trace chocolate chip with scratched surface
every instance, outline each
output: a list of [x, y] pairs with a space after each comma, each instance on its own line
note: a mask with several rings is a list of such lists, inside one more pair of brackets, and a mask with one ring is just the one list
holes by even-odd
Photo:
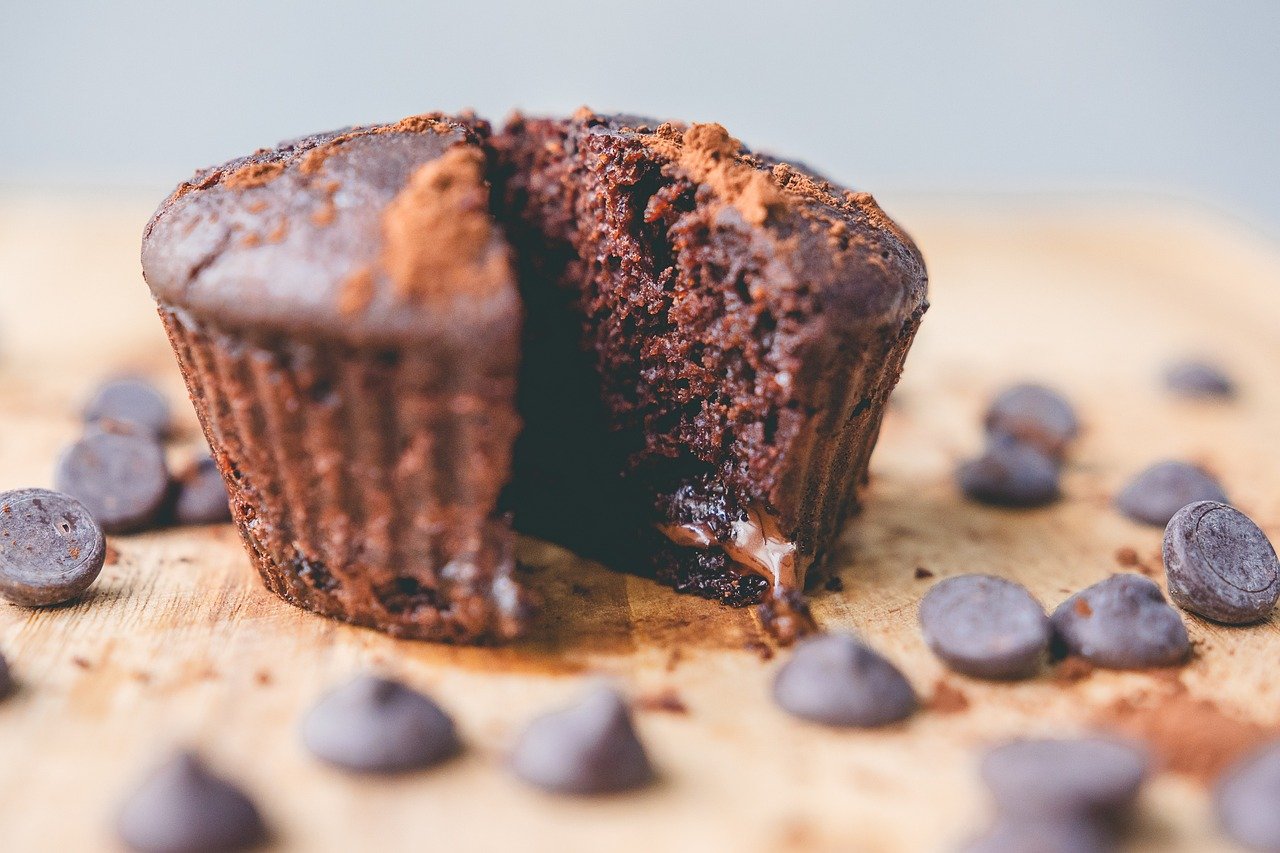
[[212, 772], [196, 754], [182, 751], [152, 773], [125, 803], [118, 817], [117, 830], [120, 838], [130, 849], [150, 853], [195, 853], [199, 851], [225, 851], [250, 849], [264, 843], [269, 835], [256, 805], [240, 788]]
[[68, 495], [44, 489], [23, 489], [0, 493], [0, 595], [12, 602], [24, 606], [47, 606], [71, 600], [88, 588], [99, 574], [105, 561], [106, 545], [102, 531], [83, 503]]
[[94, 393], [86, 405], [83, 414], [86, 423], [109, 421], [134, 425], [157, 437], [162, 437], [168, 433], [171, 427], [171, 413], [168, 401], [161, 392], [146, 380], [136, 377], [120, 377], [103, 383]]
[[1273, 742], [1239, 760], [1226, 771], [1215, 786], [1213, 801], [1218, 824], [1231, 839], [1252, 849], [1263, 851], [1280, 851], [1280, 810], [1275, 806], [1280, 800], [1280, 742]]
[[55, 487], [81, 501], [105, 532], [112, 533], [134, 532], [147, 526], [155, 520], [169, 493], [170, 480], [162, 447], [150, 435], [93, 431], [65, 450], [58, 462], [55, 472]]
[[1221, 502], [1204, 501], [1186, 505], [1175, 514], [1165, 529], [1163, 556], [1170, 598], [1185, 609], [1209, 619], [1229, 624], [1242, 624], [1259, 621], [1269, 616], [1280, 597], [1280, 562], [1272, 545], [1261, 529], [1241, 512]]
[[1115, 504], [1122, 513], [1134, 520], [1155, 526], [1164, 527], [1178, 510], [1190, 503], [1205, 500], [1229, 502], [1219, 482], [1201, 468], [1180, 461], [1163, 461], [1149, 467], [1133, 477], [1116, 497]]
[[174, 502], [174, 519], [179, 525], [200, 525], [226, 522], [232, 520], [226, 485], [213, 459], [207, 456], [199, 459], [191, 467], [176, 478], [176, 496]]
[[1037, 672], [1045, 659], [1051, 635], [1049, 619], [1038, 601], [1020, 584], [990, 575], [970, 574], [948, 578], [934, 585], [920, 602], [919, 617], [925, 641], [932, 651], [955, 671], [975, 677], [993, 679], [1012, 679], [1029, 677]]
[[1132, 669], [1178, 665], [1185, 661], [1190, 649], [1188, 634], [1179, 614], [1165, 599], [1159, 587], [1145, 576], [1129, 573], [1114, 575], [1071, 596], [1056, 609], [1051, 618], [1055, 638], [1068, 653], [1077, 655], [1098, 666], [1115, 669]]
[[797, 645], [791, 657], [780, 669], [773, 683], [773, 696], [778, 705], [791, 714], [812, 722], [835, 727], [875, 727], [903, 720], [916, 710], [918, 702], [914, 689], [896, 666], [852, 635], [840, 633], [813, 635]]
[[1229, 399], [1235, 396], [1235, 385], [1231, 378], [1219, 367], [1207, 362], [1196, 360], [1189, 360], [1175, 363], [1166, 368], [1164, 375], [1165, 387], [1171, 392], [1183, 397], [1205, 399]]
[[362, 675], [328, 693], [302, 718], [301, 733], [303, 743], [312, 754], [333, 765], [353, 771], [371, 773], [396, 773], [433, 766], [457, 753], [460, 745], [452, 719], [428, 697], [397, 681], [373, 675]]
[[643, 787], [654, 780], [655, 774], [643, 745], [636, 734], [628, 705], [621, 695], [607, 686], [597, 685], [569, 707], [546, 714], [532, 721], [520, 737], [510, 757], [510, 765], [516, 776], [537, 787], [556, 793], [575, 795], [605, 794]]
[[992, 435], [1010, 438], [1021, 444], [1033, 446], [1052, 458], [1060, 459], [1066, 446], [1079, 433], [1079, 422], [1072, 406], [1062, 395], [1042, 385], [1027, 383], [1011, 387], [997, 396], [988, 409], [985, 420], [986, 429]]
[[1121, 816], [1131, 808], [1150, 769], [1150, 757], [1146, 750], [1135, 743], [1104, 737], [1085, 737], [1072, 739], [1024, 739], [1011, 741], [990, 749], [982, 760], [980, 773], [1001, 815], [1013, 819], [1064, 820], [1108, 820]]
[[1056, 462], [1036, 447], [1005, 438], [993, 440], [981, 456], [962, 464], [957, 471], [957, 481], [964, 494], [974, 500], [991, 505], [1026, 508], [1046, 505], [1059, 497], [1059, 470]]

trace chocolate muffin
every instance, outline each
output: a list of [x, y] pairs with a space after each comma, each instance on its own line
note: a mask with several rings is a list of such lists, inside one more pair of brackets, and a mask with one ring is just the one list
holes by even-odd
[[219, 468], [227, 481], [235, 521], [267, 587], [288, 601], [321, 613], [404, 636], [457, 642], [516, 636], [527, 623], [527, 599], [516, 584], [510, 523], [494, 512], [520, 422], [514, 404], [522, 315], [509, 248], [489, 213], [485, 122], [434, 114], [298, 139], [198, 173], [164, 201], [143, 234], [142, 264]]
[[302, 606], [402, 635], [465, 641], [514, 636], [527, 621], [527, 603], [514, 578], [507, 516], [522, 530], [683, 590], [737, 605], [759, 603], [774, 632], [786, 640], [805, 630], [804, 576], [825, 554], [856, 502], [887, 400], [926, 306], [926, 275], [919, 251], [866, 194], [847, 191], [804, 169], [747, 150], [718, 125], [664, 123], [581, 111], [569, 119], [516, 117], [497, 135], [479, 120], [435, 115], [302, 139], [196, 175], [163, 204], [144, 236], [143, 264], [232, 496], [235, 517], [269, 587]]
[[803, 169], [748, 151], [719, 125], [666, 123], [580, 111], [569, 120], [515, 117], [492, 142], [497, 150], [500, 215], [516, 248], [527, 317], [518, 403], [526, 426], [517, 444], [514, 476], [504, 497], [519, 527], [633, 570], [646, 571], [675, 588], [739, 605], [760, 602], [775, 632], [785, 640], [806, 628], [802, 591], [809, 566], [824, 557], [846, 517], [855, 509], [886, 403], [926, 306], [926, 272], [918, 249], [866, 194], [847, 191]]

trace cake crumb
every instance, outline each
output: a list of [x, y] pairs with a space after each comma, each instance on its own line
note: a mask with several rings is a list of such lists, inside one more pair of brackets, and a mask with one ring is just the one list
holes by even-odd
[[1096, 669], [1095, 665], [1080, 656], [1069, 656], [1060, 662], [1053, 670], [1052, 677], [1055, 682], [1066, 684], [1076, 683], [1092, 675]]
[[84, 670], [88, 670], [92, 668], [91, 662], [87, 659], [81, 656], [73, 656], [70, 661], [77, 667]]
[[678, 694], [672, 689], [666, 689], [656, 694], [640, 696], [635, 701], [636, 707], [643, 711], [647, 711], [680, 714], [687, 714], [689, 709]]
[[916, 568], [914, 572], [914, 578], [918, 580], [923, 580], [932, 578], [936, 575], [930, 570], [922, 566]]
[[933, 693], [928, 705], [930, 711], [941, 714], [952, 714], [965, 712], [970, 706], [970, 700], [965, 693], [946, 679], [938, 679], [935, 683]]

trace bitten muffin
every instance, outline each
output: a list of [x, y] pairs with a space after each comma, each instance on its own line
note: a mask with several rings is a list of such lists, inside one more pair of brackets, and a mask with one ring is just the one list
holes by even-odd
[[737, 605], [760, 603], [767, 624], [785, 641], [808, 629], [803, 584], [856, 505], [887, 401], [926, 307], [926, 273], [918, 249], [867, 195], [842, 189], [803, 168], [750, 152], [718, 125], [662, 123], [582, 110], [569, 119], [516, 117], [497, 135], [479, 120], [436, 115], [307, 138], [196, 175], [163, 204], [144, 236], [143, 264], [232, 496], [237, 521], [270, 589], [305, 607], [402, 635], [465, 641], [515, 636], [527, 622], [527, 598], [515, 583], [507, 512], [520, 529], [689, 592]]
[[402, 636], [451, 641], [476, 641], [517, 636], [528, 622], [528, 599], [516, 583], [511, 529], [494, 507], [510, 471], [511, 447], [521, 424], [514, 405], [522, 314], [508, 245], [489, 213], [485, 122], [434, 114], [298, 139], [198, 173], [164, 201], [144, 232], [142, 263], [207, 437], [229, 488], [234, 519], [267, 587], [288, 601], [321, 613]]
[[785, 640], [806, 629], [802, 592], [807, 568], [824, 557], [856, 503], [885, 408], [926, 307], [926, 270], [917, 248], [867, 194], [845, 190], [804, 169], [749, 151], [720, 125], [664, 123], [628, 116], [603, 116], [584, 109], [569, 119], [515, 117], [493, 143], [498, 150], [501, 213], [520, 260], [527, 319], [519, 404], [525, 422], [506, 499], [520, 528], [656, 577], [676, 588], [736, 604], [761, 602], [766, 622]]

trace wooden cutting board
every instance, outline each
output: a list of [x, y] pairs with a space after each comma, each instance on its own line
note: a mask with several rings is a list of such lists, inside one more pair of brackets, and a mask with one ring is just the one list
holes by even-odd
[[[677, 595], [648, 581], [604, 570], [548, 545], [525, 541], [521, 555], [549, 605], [533, 638], [506, 649], [458, 649], [390, 639], [298, 611], [262, 590], [230, 526], [167, 531], [110, 540], [116, 556], [89, 595], [71, 606], [34, 612], [0, 604], [0, 644], [22, 684], [0, 708], [0, 847], [6, 850], [110, 850], [113, 811], [134, 782], [174, 745], [193, 744], [255, 793], [286, 850], [928, 851], [948, 849], [984, 823], [986, 804], [973, 769], [983, 744], [1012, 734], [1073, 732], [1123, 716], [1186, 748], [1171, 757], [1176, 767], [1216, 761], [1217, 731], [1255, 740], [1280, 721], [1280, 637], [1274, 624], [1231, 630], [1187, 618], [1197, 655], [1181, 674], [1097, 673], [1073, 680], [1062, 672], [1015, 685], [990, 685], [948, 675], [923, 646], [916, 624], [916, 602], [935, 577], [978, 570], [1017, 578], [1052, 607], [1070, 592], [1120, 569], [1127, 548], [1150, 570], [1158, 570], [1159, 531], [1130, 523], [1109, 509], [1110, 497], [1129, 474], [1164, 456], [1201, 461], [1219, 473], [1237, 503], [1280, 541], [1280, 250], [1240, 227], [1195, 210], [1084, 202], [1030, 205], [919, 203], [894, 211], [922, 244], [931, 270], [933, 303], [886, 421], [864, 513], [847, 527], [837, 559], [843, 589], [816, 591], [813, 611], [822, 625], [859, 631], [899, 664], [933, 706], [902, 727], [880, 732], [831, 732], [790, 720], [768, 701], [769, 680], [780, 660], [752, 614]], [[54, 455], [77, 434], [77, 404], [99, 376], [127, 367], [150, 372], [180, 402], [182, 387], [138, 270], [137, 241], [151, 204], [117, 199], [42, 199], [11, 195], [0, 200], [0, 488], [49, 485]], [[391, 780], [354, 779], [317, 765], [297, 744], [296, 720], [324, 689], [366, 666], [390, 671], [429, 691], [455, 714], [469, 747], [464, 757], [437, 771]], [[596, 673], [614, 678], [641, 701], [638, 723], [664, 778], [651, 792], [591, 802], [563, 801], [524, 788], [503, 771], [503, 751], [529, 717], [570, 698]], [[1024, 377], [1053, 383], [1077, 403], [1087, 427], [1066, 471], [1064, 502], [1040, 511], [1000, 511], [963, 502], [950, 480], [956, 461], [978, 449], [980, 411], [995, 389]], [[1203, 786], [1190, 776], [1165, 773], [1144, 794], [1136, 849], [1201, 851], [1219, 847]], [[1229, 406], [1178, 402], [1162, 394], [1157, 375], [1167, 359], [1198, 351], [1214, 355], [1240, 380], [1243, 398]], [[181, 406], [186, 426], [178, 456], [200, 443], [188, 406]], [[1205, 720], [1169, 730], [1189, 707]]]

